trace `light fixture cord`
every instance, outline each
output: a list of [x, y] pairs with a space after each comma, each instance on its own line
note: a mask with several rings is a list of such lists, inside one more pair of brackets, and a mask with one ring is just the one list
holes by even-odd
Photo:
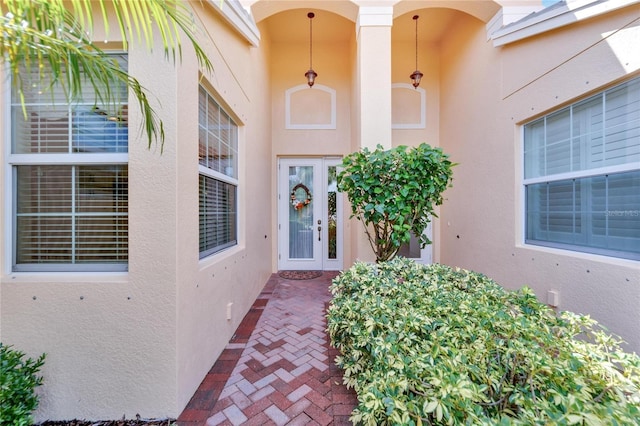
[[418, 70], [418, 18], [415, 18], [415, 60], [416, 68], [414, 69]]
[[313, 69], [312, 64], [312, 19], [314, 18], [310, 17], [310, 55], [310, 69]]

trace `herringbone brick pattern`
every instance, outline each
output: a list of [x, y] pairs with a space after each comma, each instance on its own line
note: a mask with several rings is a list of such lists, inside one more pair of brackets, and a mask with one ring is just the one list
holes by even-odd
[[[343, 387], [341, 371], [332, 363], [337, 351], [330, 348], [326, 331], [325, 308], [330, 299], [328, 287], [335, 273], [325, 272], [322, 277], [313, 280], [297, 281], [283, 279], [274, 274], [247, 316], [262, 309], [262, 315], [257, 319], [253, 316], [254, 330], [247, 339], [238, 336], [243, 333], [247, 334], [247, 317], [230, 343], [205, 379], [178, 421], [180, 426], [203, 425], [347, 425], [349, 416], [357, 402], [354, 392]], [[238, 362], [231, 368], [235, 358]]]

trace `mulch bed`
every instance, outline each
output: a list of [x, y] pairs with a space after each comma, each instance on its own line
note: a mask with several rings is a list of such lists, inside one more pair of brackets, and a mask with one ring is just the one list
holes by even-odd
[[119, 420], [97, 421], [76, 420], [62, 421], [46, 421], [40, 424], [40, 426], [144, 426], [167, 426], [175, 424], [175, 419], [152, 419], [148, 420]]
[[292, 270], [283, 270], [278, 273], [281, 278], [292, 280], [305, 280], [314, 279], [322, 276], [322, 271], [314, 271]]

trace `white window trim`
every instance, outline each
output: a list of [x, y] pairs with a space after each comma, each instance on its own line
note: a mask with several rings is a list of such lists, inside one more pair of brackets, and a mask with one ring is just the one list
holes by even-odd
[[128, 164], [128, 153], [119, 153], [115, 154], [9, 154], [8, 159], [8, 163], [13, 166], [20, 165], [64, 165], [119, 164]]
[[198, 168], [199, 175], [204, 175], [213, 179], [227, 183], [238, 187], [239, 181], [238, 179], [233, 178], [229, 176], [199, 164], [199, 170]]
[[[12, 187], [13, 183], [12, 170], [12, 166], [9, 162], [11, 151], [11, 125], [3, 125], [2, 142], [2, 166], [4, 179], [3, 194], [5, 194], [3, 207], [4, 219], [2, 226], [5, 235], [3, 247], [3, 257], [4, 273], [8, 274], [12, 274], [13, 242], [14, 237], [13, 226], [13, 220], [14, 212], [13, 208], [15, 195]], [[3, 91], [4, 95], [1, 100], [4, 113], [2, 119], [3, 123], [11, 123], [11, 83], [9, 78], [5, 78], [10, 74], [8, 63], [4, 65], [1, 75], [5, 76], [3, 86]]]
[[525, 186], [540, 183], [553, 182], [557, 181], [584, 178], [604, 175], [609, 174], [620, 173], [638, 170], [638, 166], [632, 163], [626, 164], [593, 169], [588, 169], [580, 171], [563, 173], [543, 176], [534, 178], [524, 179], [523, 182]]
[[526, 242], [526, 246], [532, 246], [543, 247], [551, 249], [561, 250], [566, 252], [591, 254], [599, 256], [617, 259], [627, 259], [636, 262], [640, 260], [640, 256], [627, 252], [608, 249], [603, 249], [584, 246], [586, 250], [577, 250], [576, 247], [583, 247], [581, 246], [576, 246], [569, 244], [539, 241], [534, 242]]

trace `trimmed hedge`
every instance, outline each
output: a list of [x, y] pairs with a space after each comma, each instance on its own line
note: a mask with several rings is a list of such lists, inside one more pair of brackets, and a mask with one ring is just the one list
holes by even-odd
[[0, 343], [0, 426], [27, 426], [32, 424], [32, 412], [37, 408], [38, 399], [34, 389], [42, 383], [43, 378], [37, 375], [44, 363], [45, 355], [43, 354], [35, 360], [27, 357], [25, 353]]
[[640, 357], [620, 350], [620, 341], [608, 334], [590, 317], [565, 312], [558, 316], [538, 300], [528, 287], [511, 293], [481, 274], [436, 264], [425, 266], [406, 259], [398, 258], [389, 262], [374, 264], [357, 263], [334, 280], [331, 289], [334, 296], [327, 315], [331, 344], [342, 352], [335, 362], [344, 370], [344, 383], [357, 391], [359, 404], [350, 417], [354, 423], [372, 425], [400, 424], [531, 425], [561, 424], [600, 425], [627, 425], [640, 423]]

